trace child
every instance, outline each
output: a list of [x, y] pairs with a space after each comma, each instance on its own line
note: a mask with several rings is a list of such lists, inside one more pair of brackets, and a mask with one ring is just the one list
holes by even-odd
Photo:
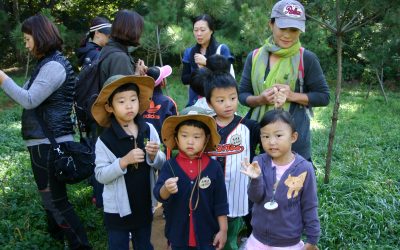
[[162, 168], [154, 190], [154, 194], [160, 202], [164, 202], [166, 219], [165, 234], [170, 243], [173, 250], [195, 249], [199, 250], [222, 249], [226, 241], [228, 205], [222, 170], [217, 162], [205, 155], [203, 151], [214, 150], [220, 139], [216, 129], [215, 121], [209, 116], [192, 111], [185, 115], [168, 117], [165, 121], [162, 128], [162, 137], [166, 146], [171, 149], [178, 148], [179, 152], [176, 157], [167, 161]]
[[129, 249], [129, 235], [131, 234], [134, 249], [153, 250], [150, 241], [152, 217], [152, 206], [156, 206], [156, 200], [152, 196], [151, 192], [155, 182], [155, 169], [160, 169], [165, 161], [165, 154], [159, 150], [159, 136], [153, 125], [144, 122], [140, 114], [148, 108], [154, 87], [154, 80], [147, 76], [128, 76], [116, 75], [108, 79], [92, 107], [92, 114], [99, 125], [106, 128], [99, 137], [96, 144], [96, 162], [95, 175], [97, 180], [104, 185], [103, 197], [104, 203], [104, 220], [108, 235], [109, 250], [119, 249], [124, 250]]
[[210, 71], [213, 72], [225, 72], [229, 73], [231, 64], [224, 56], [216, 54], [211, 56], [206, 62], [206, 66], [196, 70], [192, 75], [192, 78], [190, 84], [191, 90], [199, 96], [198, 100], [197, 100], [193, 106], [202, 108], [206, 110], [209, 115], [215, 115], [215, 111], [210, 106], [207, 102], [205, 95], [206, 95], [205, 91], [205, 87], [208, 81], [209, 81], [208, 76], [210, 74], [206, 74]]
[[206, 81], [205, 88], [205, 97], [208, 104], [216, 113], [214, 117], [221, 140], [216, 151], [210, 152], [208, 154], [219, 161], [225, 174], [225, 183], [227, 190], [229, 208], [228, 221], [228, 237], [224, 250], [238, 250], [237, 239], [242, 226], [242, 217], [249, 214], [249, 205], [247, 191], [247, 187], [250, 179], [240, 173], [241, 167], [241, 162], [246, 158], [252, 160], [255, 154], [255, 150], [259, 142], [259, 124], [255, 121], [243, 118], [236, 114], [238, 106], [238, 90], [236, 82], [229, 72], [229, 62], [223, 57], [219, 55], [212, 55], [207, 61], [207, 63], [213, 71], [204, 71]]
[[[247, 242], [246, 249], [250, 250], [257, 249], [289, 249], [293, 250], [308, 249], [318, 249], [316, 245], [320, 235], [320, 225], [317, 212], [318, 204], [315, 176], [312, 164], [298, 154], [291, 151], [292, 145], [298, 137], [293, 120], [287, 111], [277, 110], [271, 110], [266, 113], [260, 122], [260, 133], [262, 145], [266, 153], [257, 156], [251, 164], [246, 160], [243, 164], [242, 172], [252, 179], [248, 191], [250, 200], [254, 202], [252, 220], [253, 232]], [[306, 245], [301, 239], [303, 231], [308, 239]]]
[[172, 68], [168, 65], [161, 67], [150, 67], [147, 71], [147, 75], [151, 77], [155, 80], [155, 85], [152, 100], [150, 103], [150, 106], [142, 115], [145, 121], [151, 123], [156, 129], [159, 135], [161, 134], [161, 128], [163, 123], [166, 118], [172, 115], [177, 115], [177, 106], [173, 99], [167, 96], [163, 95], [162, 86], [165, 86], [165, 80], [172, 72]]

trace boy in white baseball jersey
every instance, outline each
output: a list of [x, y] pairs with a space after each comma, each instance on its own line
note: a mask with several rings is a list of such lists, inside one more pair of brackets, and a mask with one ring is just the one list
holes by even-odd
[[249, 182], [249, 177], [241, 175], [241, 161], [245, 159], [252, 159], [255, 154], [255, 150], [259, 142], [259, 126], [257, 122], [236, 115], [238, 104], [238, 88], [235, 79], [229, 74], [229, 64], [226, 59], [218, 55], [214, 55], [208, 59], [207, 64], [214, 65], [219, 65], [211, 70], [205, 69], [198, 73], [203, 75], [205, 96], [208, 104], [217, 113], [214, 117], [217, 124], [218, 132], [221, 137], [221, 141], [216, 150], [208, 154], [219, 161], [222, 167], [225, 175], [225, 183], [227, 191], [229, 208], [228, 221], [228, 231], [227, 242], [224, 249], [229, 250], [234, 249], [238, 249], [237, 242], [237, 237], [242, 225], [242, 221], [241, 217], [246, 216], [249, 212], [249, 207], [247, 189]]

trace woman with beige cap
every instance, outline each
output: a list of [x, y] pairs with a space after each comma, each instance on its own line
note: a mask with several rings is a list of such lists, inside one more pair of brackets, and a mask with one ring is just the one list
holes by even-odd
[[259, 122], [267, 110], [275, 108], [282, 108], [290, 112], [293, 117], [299, 133], [299, 137], [292, 149], [311, 162], [310, 116], [314, 107], [325, 106], [330, 103], [329, 88], [317, 57], [314, 53], [301, 47], [300, 38], [301, 33], [305, 31], [305, 24], [306, 18], [304, 6], [296, 0], [283, 0], [277, 2], [273, 7], [269, 24], [272, 35], [266, 39], [265, 44], [260, 48], [249, 53], [243, 71], [239, 89], [239, 99], [240, 103], [251, 108], [247, 116]]

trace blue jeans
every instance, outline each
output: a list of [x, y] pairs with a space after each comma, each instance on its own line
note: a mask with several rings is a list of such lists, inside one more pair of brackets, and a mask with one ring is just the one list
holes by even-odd
[[152, 250], [154, 249], [150, 241], [151, 235], [151, 223], [148, 226], [133, 230], [127, 230], [119, 229], [121, 230], [113, 229], [108, 229], [108, 245], [109, 243], [108, 250], [129, 250], [129, 232], [132, 236], [132, 245], [135, 250]]
[[66, 186], [66, 182], [60, 182], [55, 176], [55, 169], [54, 165], [55, 157], [55, 152], [49, 144], [41, 144], [39, 145], [27, 147], [30, 155], [32, 169], [35, 181], [42, 199], [42, 204], [46, 213], [49, 233], [54, 238], [58, 240], [63, 240], [64, 236], [67, 238], [70, 249], [91, 249], [86, 233], [82, 224], [73, 207], [68, 199]]
[[172, 246], [172, 250], [215, 250], [215, 247], [211, 245], [212, 246], [204, 246], [192, 247], [186, 246], [188, 247], [176, 247]]

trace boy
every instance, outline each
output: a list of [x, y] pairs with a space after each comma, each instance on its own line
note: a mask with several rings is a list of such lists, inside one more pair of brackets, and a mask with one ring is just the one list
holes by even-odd
[[207, 81], [205, 84], [205, 97], [208, 104], [216, 113], [214, 117], [217, 124], [217, 128], [221, 139], [216, 151], [210, 152], [208, 154], [219, 161], [223, 169], [225, 176], [225, 183], [227, 190], [229, 207], [228, 222], [228, 238], [225, 250], [238, 249], [237, 238], [242, 226], [242, 222], [241, 217], [245, 216], [249, 214], [249, 204], [248, 200], [247, 189], [249, 182], [249, 178], [240, 174], [241, 166], [241, 162], [245, 159], [252, 159], [255, 154], [255, 150], [259, 141], [259, 125], [254, 121], [246, 119], [236, 115], [238, 104], [238, 90], [236, 82], [229, 72], [229, 62], [222, 62], [226, 59], [218, 55], [215, 55], [209, 58], [207, 64], [212, 65], [218, 65], [218, 67], [214, 67], [212, 71], [205, 71]]
[[212, 249], [222, 249], [226, 241], [228, 208], [226, 190], [223, 179], [223, 174], [218, 162], [205, 155], [204, 151], [214, 150], [220, 139], [216, 129], [216, 124], [212, 117], [192, 111], [185, 115], [168, 117], [165, 121], [162, 128], [162, 136], [164, 144], [171, 149], [178, 148], [179, 152], [176, 157], [167, 161], [162, 168], [154, 190], [154, 194], [160, 202], [164, 203], [165, 208], [166, 222], [165, 234], [171, 244], [172, 250], [189, 249], [207, 250]]
[[159, 150], [159, 136], [154, 126], [143, 121], [141, 115], [149, 106], [154, 86], [154, 81], [151, 77], [143, 76], [127, 76], [117, 75], [109, 78], [104, 85], [92, 108], [92, 115], [99, 125], [106, 128], [99, 137], [96, 144], [96, 161], [95, 175], [97, 180], [104, 185], [103, 197], [104, 203], [104, 220], [108, 235], [109, 249], [129, 249], [129, 235], [131, 234], [134, 249], [152, 250], [153, 247], [150, 242], [152, 215], [152, 206], [156, 205], [156, 200], [152, 196], [151, 191], [155, 182], [155, 169], [160, 169], [165, 161], [165, 154]]

